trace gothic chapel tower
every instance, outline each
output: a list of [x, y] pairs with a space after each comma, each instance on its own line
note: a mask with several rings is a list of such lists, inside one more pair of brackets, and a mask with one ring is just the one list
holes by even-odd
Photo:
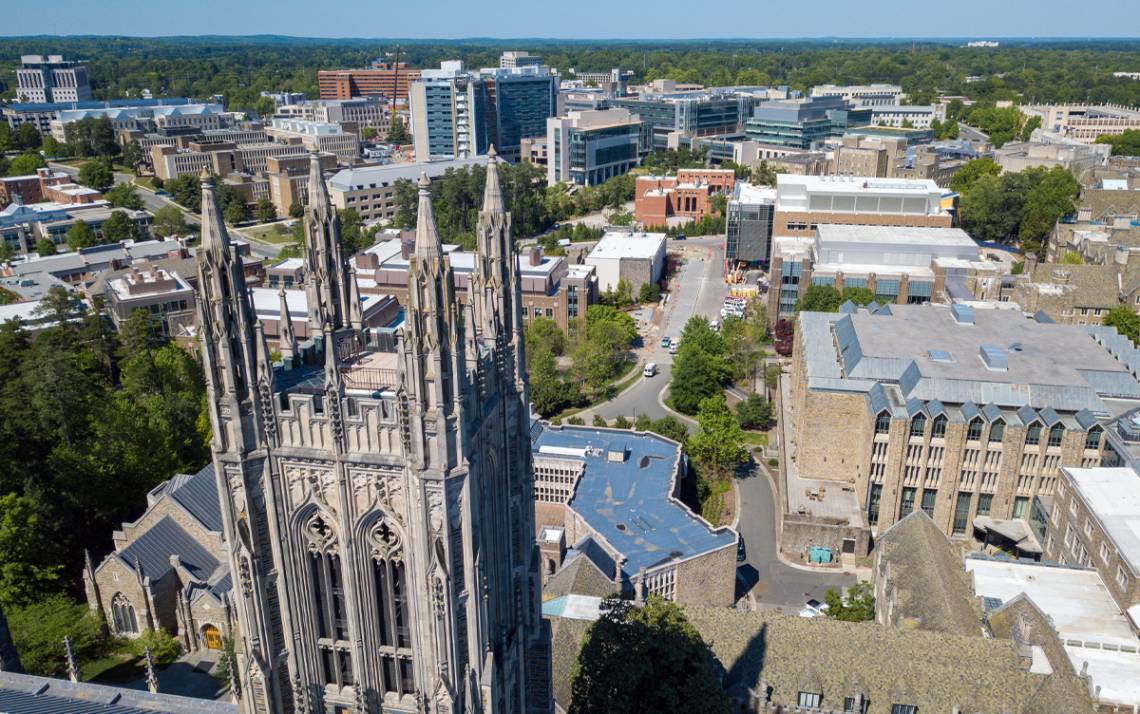
[[[281, 360], [273, 362], [245, 282], [240, 255], [230, 242], [211, 185], [204, 181], [199, 276], [201, 338], [213, 433], [213, 445], [238, 625], [236, 688], [241, 714], [361, 714], [365, 712], [526, 713], [550, 711], [549, 654], [539, 609], [540, 589], [534, 520], [528, 398], [525, 379], [518, 265], [492, 149], [478, 230], [478, 254], [463, 306], [457, 299], [453, 274], [436, 229], [426, 175], [420, 179], [415, 249], [409, 267], [409, 296], [394, 352], [384, 350], [363, 326], [360, 295], [340, 242], [340, 227], [315, 158], [311, 163], [306, 216], [305, 315], [291, 315], [281, 296]], [[308, 319], [307, 340], [296, 339], [295, 319]]]

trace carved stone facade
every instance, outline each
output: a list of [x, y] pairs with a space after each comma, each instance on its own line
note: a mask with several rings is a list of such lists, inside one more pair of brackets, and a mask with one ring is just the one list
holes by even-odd
[[282, 361], [271, 362], [264, 336], [251, 311], [247, 288], [210, 187], [204, 184], [199, 280], [202, 345], [214, 438], [212, 443], [238, 622], [239, 708], [244, 714], [362, 712], [545, 712], [552, 708], [540, 600], [518, 269], [494, 157], [488, 167], [485, 203], [479, 219], [477, 263], [464, 307], [456, 299], [452, 271], [436, 230], [426, 178], [421, 179], [415, 253], [411, 260], [405, 321], [394, 352], [385, 352], [360, 321], [360, 297], [340, 246], [340, 227], [316, 162], [310, 170], [306, 270], [310, 325], [323, 325], [323, 335], [281, 346]]

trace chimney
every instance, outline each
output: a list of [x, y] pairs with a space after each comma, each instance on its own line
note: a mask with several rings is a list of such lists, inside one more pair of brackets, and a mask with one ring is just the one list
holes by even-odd
[[410, 240], [401, 238], [401, 257], [406, 260], [409, 259], [414, 251], [414, 240]]
[[536, 245], [531, 248], [529, 252], [529, 265], [533, 267], [541, 265], [543, 257], [542, 248]]

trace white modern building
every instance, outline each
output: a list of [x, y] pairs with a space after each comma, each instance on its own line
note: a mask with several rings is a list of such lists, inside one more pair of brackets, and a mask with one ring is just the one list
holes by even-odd
[[604, 110], [571, 111], [564, 117], [552, 117], [546, 120], [547, 155], [547, 184], [566, 183], [590, 186], [600, 184], [615, 176], [623, 175], [638, 165], [642, 128], [641, 117], [626, 109], [619, 108]]
[[620, 280], [626, 280], [635, 296], [643, 284], [657, 282], [663, 274], [666, 252], [666, 234], [628, 231], [612, 231], [606, 233], [585, 258], [585, 264], [595, 266], [598, 280], [598, 289], [602, 291], [615, 289]]
[[904, 93], [899, 85], [873, 83], [869, 85], [852, 85], [842, 86], [830, 84], [819, 85], [811, 88], [810, 97], [823, 97], [838, 96], [856, 106], [881, 106], [900, 105]]
[[930, 105], [918, 105], [876, 106], [872, 107], [872, 122], [876, 125], [900, 128], [905, 127], [917, 129], [929, 129], [935, 119], [943, 122], [946, 117], [946, 104], [932, 104]]

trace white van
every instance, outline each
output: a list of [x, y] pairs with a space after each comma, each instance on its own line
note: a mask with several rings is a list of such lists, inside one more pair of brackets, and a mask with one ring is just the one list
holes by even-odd
[[714, 331], [718, 331], [720, 327], [720, 325], [719, 321], [715, 319], [711, 321], [710, 326]]
[[644, 377], [654, 377], [657, 371], [657, 367], [656, 363], [649, 362], [644, 366], [643, 373]]

